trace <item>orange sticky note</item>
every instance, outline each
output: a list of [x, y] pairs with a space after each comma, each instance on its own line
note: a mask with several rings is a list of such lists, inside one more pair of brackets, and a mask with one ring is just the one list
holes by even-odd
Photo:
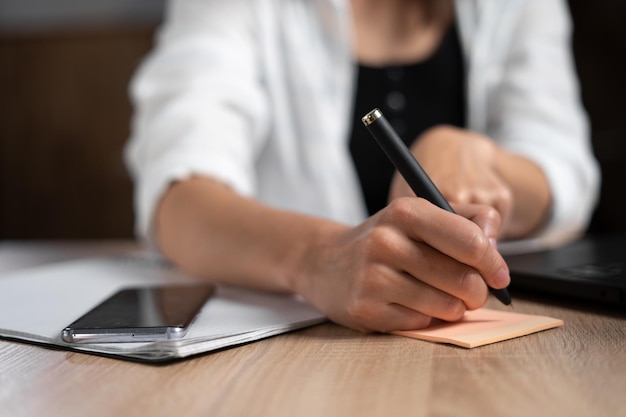
[[402, 331], [394, 331], [393, 334], [424, 340], [452, 344], [467, 348], [471, 348], [506, 340], [561, 326], [564, 324], [562, 320], [549, 317], [494, 310], [483, 308], [477, 310], [467, 311], [462, 319], [456, 322], [448, 322], [438, 321], [426, 328], [418, 330]]

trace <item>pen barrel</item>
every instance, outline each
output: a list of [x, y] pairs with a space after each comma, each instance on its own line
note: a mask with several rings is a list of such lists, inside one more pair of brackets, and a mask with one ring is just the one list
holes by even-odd
[[372, 118], [369, 114], [370, 118], [366, 121], [364, 117], [364, 123], [371, 134], [396, 168], [407, 182], [416, 195], [427, 200], [441, 208], [450, 212], [455, 212], [448, 202], [437, 188], [405, 144], [398, 135], [382, 113], [378, 111]]
[[[454, 213], [454, 211], [448, 202], [437, 188], [405, 144], [398, 135], [379, 109], [374, 109], [363, 117], [362, 121], [366, 127], [390, 160], [407, 182], [416, 195], [425, 199], [445, 210]], [[496, 298], [506, 305], [511, 305], [511, 299], [507, 289], [497, 289], [489, 288]]]

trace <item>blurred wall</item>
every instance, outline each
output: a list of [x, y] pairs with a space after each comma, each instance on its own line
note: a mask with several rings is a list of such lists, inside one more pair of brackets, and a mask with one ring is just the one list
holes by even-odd
[[128, 136], [131, 110], [127, 94], [128, 81], [140, 60], [150, 48], [154, 31], [162, 16], [162, 1], [120, 0], [0, 0], [0, 239], [128, 238], [133, 236], [132, 187], [122, 160], [122, 147]]

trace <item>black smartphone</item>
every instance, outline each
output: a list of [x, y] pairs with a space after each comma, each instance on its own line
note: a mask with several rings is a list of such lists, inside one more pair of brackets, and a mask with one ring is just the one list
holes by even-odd
[[186, 285], [173, 285], [125, 288], [115, 293], [62, 330], [62, 339], [67, 342], [76, 343], [149, 342], [182, 338], [201, 309], [214, 293], [215, 287], [210, 283]]

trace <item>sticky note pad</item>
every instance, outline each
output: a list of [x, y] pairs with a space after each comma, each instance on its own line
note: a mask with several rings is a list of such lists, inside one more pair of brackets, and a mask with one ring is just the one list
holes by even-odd
[[549, 317], [494, 310], [483, 308], [477, 310], [467, 311], [462, 319], [456, 322], [435, 321], [428, 327], [420, 330], [394, 331], [393, 334], [429, 341], [452, 344], [467, 348], [471, 348], [502, 341], [561, 326], [564, 324], [562, 320]]

